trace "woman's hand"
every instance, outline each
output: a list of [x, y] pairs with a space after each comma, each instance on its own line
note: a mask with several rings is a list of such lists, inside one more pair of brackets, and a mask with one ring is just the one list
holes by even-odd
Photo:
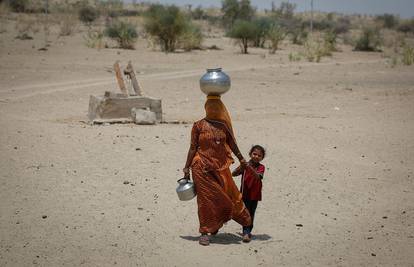
[[190, 171], [188, 167], [184, 167], [186, 168], [183, 168], [184, 178], [189, 179], [190, 179]]

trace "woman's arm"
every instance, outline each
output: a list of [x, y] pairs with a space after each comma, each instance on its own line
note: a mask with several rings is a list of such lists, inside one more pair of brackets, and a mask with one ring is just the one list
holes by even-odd
[[227, 143], [232, 151], [236, 156], [238, 158], [242, 168], [244, 169], [247, 165], [247, 163], [240, 151], [237, 145], [234, 140], [233, 136], [230, 134], [228, 134], [227, 139]]
[[242, 165], [239, 166], [232, 172], [232, 176], [238, 176], [242, 174], [243, 170], [241, 166]]
[[185, 178], [189, 178], [190, 176], [190, 168], [191, 164], [196, 152], [197, 148], [192, 145], [190, 145], [189, 151], [188, 151], [186, 163], [185, 162], [185, 167], [183, 169], [184, 176]]
[[194, 124], [191, 133], [191, 142], [187, 155], [187, 159], [185, 165], [183, 169], [184, 177], [188, 179], [190, 178], [190, 167], [193, 159], [197, 150], [198, 145], [198, 141], [199, 133], [196, 124]]

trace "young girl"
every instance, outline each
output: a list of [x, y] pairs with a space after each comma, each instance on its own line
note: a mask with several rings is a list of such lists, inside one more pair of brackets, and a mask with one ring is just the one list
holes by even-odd
[[250, 159], [246, 167], [238, 166], [232, 173], [233, 176], [243, 175], [242, 176], [241, 186], [240, 190], [242, 193], [243, 201], [251, 216], [252, 222], [251, 226], [243, 226], [243, 242], [251, 242], [251, 232], [253, 228], [253, 224], [255, 212], [259, 201], [261, 201], [262, 181], [265, 169], [264, 165], [260, 163], [265, 156], [265, 150], [262, 146], [258, 145], [254, 145], [251, 149], [249, 153]]

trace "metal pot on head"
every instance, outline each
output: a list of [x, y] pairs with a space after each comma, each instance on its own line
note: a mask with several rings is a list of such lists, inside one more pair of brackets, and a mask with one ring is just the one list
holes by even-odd
[[187, 201], [193, 199], [196, 195], [194, 184], [189, 179], [185, 178], [182, 178], [177, 181], [178, 183], [176, 190], [178, 197], [181, 201]]
[[221, 68], [217, 68], [213, 69], [207, 69], [207, 72], [201, 77], [200, 82], [200, 87], [201, 91], [207, 95], [221, 95], [225, 93], [230, 89], [231, 83], [230, 78], [227, 74], [223, 72]]

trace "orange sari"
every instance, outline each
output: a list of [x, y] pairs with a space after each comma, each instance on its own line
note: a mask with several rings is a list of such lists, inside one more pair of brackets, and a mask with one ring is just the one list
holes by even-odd
[[230, 139], [234, 139], [231, 128], [223, 122], [209, 120], [207, 115], [206, 118], [194, 123], [191, 135], [191, 146], [198, 148], [191, 164], [192, 175], [197, 193], [198, 214], [200, 225], [199, 232], [203, 234], [213, 233], [220, 229], [224, 223], [232, 219], [244, 226], [251, 225], [251, 217], [242, 200], [242, 196], [234, 182], [229, 168], [233, 161], [228, 143]]

